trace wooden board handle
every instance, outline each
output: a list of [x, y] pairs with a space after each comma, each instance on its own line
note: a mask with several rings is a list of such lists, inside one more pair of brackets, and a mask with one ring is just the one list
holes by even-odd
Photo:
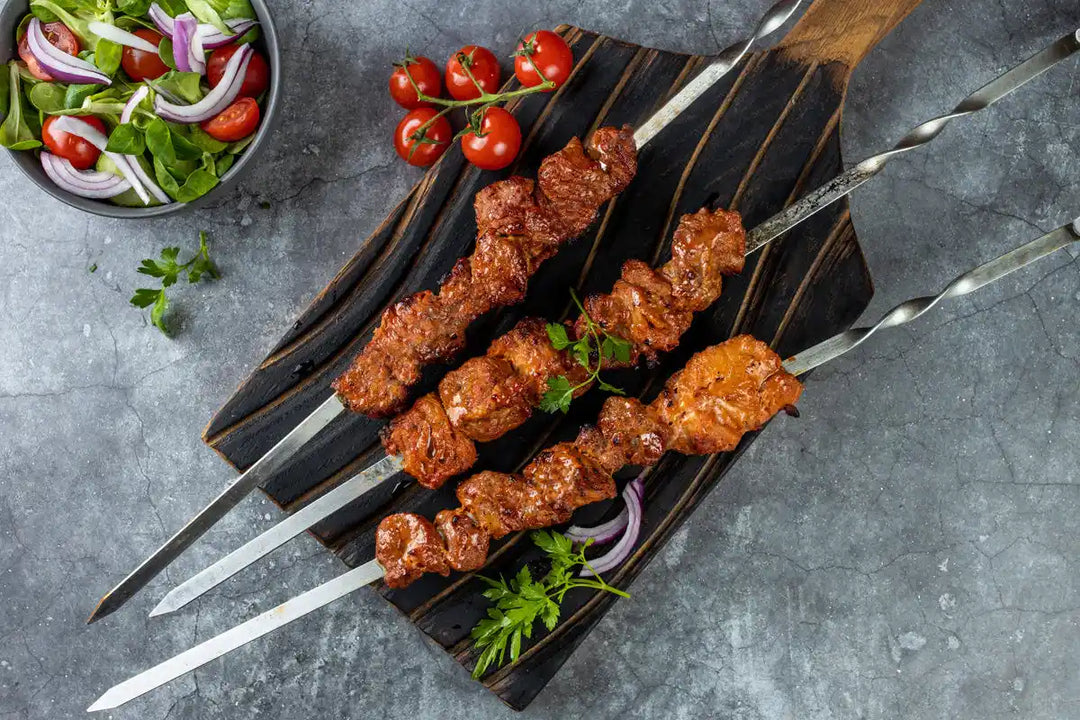
[[902, 20], [920, 4], [921, 0], [815, 0], [796, 25], [780, 44], [786, 55], [804, 63], [838, 61], [853, 70], [866, 54]]

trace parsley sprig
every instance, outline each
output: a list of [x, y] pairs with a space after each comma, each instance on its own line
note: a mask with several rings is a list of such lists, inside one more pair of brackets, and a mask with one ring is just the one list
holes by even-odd
[[178, 263], [180, 247], [166, 247], [161, 252], [160, 259], [143, 259], [137, 271], [142, 274], [161, 279], [161, 288], [137, 288], [130, 301], [133, 306], [141, 308], [151, 307], [150, 321], [165, 335], [169, 335], [164, 316], [170, 304], [165, 290], [175, 284], [181, 275], [185, 274], [189, 284], [198, 283], [205, 275], [216, 280], [221, 276], [210, 256], [205, 232], [200, 232], [200, 247], [193, 257], [185, 263]]
[[620, 395], [626, 394], [622, 389], [611, 385], [599, 377], [605, 360], [613, 359], [622, 363], [630, 362], [632, 347], [630, 342], [609, 333], [591, 319], [576, 293], [571, 289], [570, 294], [586, 324], [586, 332], [579, 340], [571, 340], [564, 325], [552, 323], [546, 325], [548, 337], [556, 350], [569, 349], [572, 356], [588, 373], [588, 378], [573, 386], [564, 374], [547, 380], [548, 389], [541, 399], [539, 409], [552, 414], [557, 411], [568, 412], [574, 392], [596, 381], [601, 390]]
[[530, 570], [526, 565], [508, 582], [501, 577], [497, 580], [479, 576], [490, 587], [482, 594], [495, 604], [488, 612], [488, 617], [480, 620], [471, 632], [475, 647], [482, 650], [472, 674], [475, 679], [481, 677], [493, 664], [497, 667], [503, 665], [508, 649], [511, 662], [516, 661], [520, 655], [522, 641], [531, 637], [535, 622], [539, 619], [549, 631], [554, 629], [560, 617], [560, 606], [567, 592], [575, 588], [589, 588], [609, 592], [628, 598], [630, 594], [609, 585], [594, 573], [595, 579], [578, 578], [574, 571], [581, 566], [592, 570], [584, 556], [586, 544], [576, 551], [570, 539], [560, 533], [552, 531], [536, 531], [530, 534], [533, 542], [550, 557], [551, 569], [541, 580], [533, 580]]

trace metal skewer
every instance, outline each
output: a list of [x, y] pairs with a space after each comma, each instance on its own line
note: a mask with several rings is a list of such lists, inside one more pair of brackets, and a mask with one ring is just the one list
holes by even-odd
[[[951, 114], [924, 123], [903, 138], [892, 150], [869, 158], [760, 225], [748, 234], [747, 244], [748, 255], [857, 188], [879, 172], [892, 157], [927, 143], [939, 134], [951, 120], [968, 115], [989, 106], [1080, 49], [1080, 30], [1063, 38], [980, 89], [961, 102]], [[174, 589], [151, 611], [151, 617], [177, 610], [318, 522], [346, 506], [401, 469], [400, 459], [389, 456], [355, 476], [281, 523], [231, 553]], [[642, 127], [641, 132], [679, 100], [681, 92]], [[684, 91], [692, 89], [696, 79]], [[702, 90], [690, 94], [696, 98]], [[699, 78], [710, 72], [708, 67]]]
[[[346, 410], [335, 394], [326, 400], [267, 453], [243, 473], [225, 490], [100, 600], [87, 622], [91, 623], [114, 612], [152, 579], [252, 491], [271, 477], [307, 442]], [[639, 150], [707, 90], [739, 63], [755, 42], [779, 28], [792, 16], [803, 0], [779, 0], [766, 12], [749, 38], [738, 42], [721, 52], [717, 58], [641, 126], [633, 135]]]
[[[219, 657], [383, 577], [384, 571], [377, 561], [372, 560], [249, 620], [111, 688], [89, 707], [88, 711], [111, 709], [130, 701]], [[938, 295], [917, 298], [897, 306], [873, 326], [847, 331], [795, 355], [784, 363], [785, 369], [794, 374], [802, 374], [856, 347], [881, 328], [896, 326], [918, 318], [941, 300], [970, 293], [1066, 246], [1080, 241], [1080, 217], [1072, 222], [972, 270], [957, 278]]]

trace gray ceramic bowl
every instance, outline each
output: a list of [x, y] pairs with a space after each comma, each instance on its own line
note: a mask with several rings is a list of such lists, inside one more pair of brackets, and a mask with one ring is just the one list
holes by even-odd
[[[92, 213], [112, 218], [146, 218], [167, 215], [212, 203], [226, 194], [234, 187], [247, 166], [266, 143], [276, 120], [280, 96], [280, 52], [276, 30], [264, 0], [251, 0], [261, 26], [260, 39], [254, 44], [267, 58], [270, 68], [270, 85], [262, 109], [262, 118], [255, 139], [227, 172], [217, 187], [193, 203], [185, 204], [173, 203], [152, 207], [141, 208], [121, 207], [108, 202], [79, 197], [60, 189], [45, 175], [35, 151], [16, 151], [10, 153], [15, 162], [29, 179], [50, 195], [73, 207]], [[15, 30], [20, 20], [28, 11], [29, 0], [8, 0], [0, 13], [0, 62], [5, 63], [18, 55], [15, 40]]]

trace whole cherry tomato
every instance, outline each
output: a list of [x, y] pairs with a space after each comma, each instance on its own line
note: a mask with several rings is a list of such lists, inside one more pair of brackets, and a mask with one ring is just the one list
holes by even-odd
[[241, 97], [215, 117], [201, 123], [201, 127], [205, 132], [221, 142], [234, 142], [242, 139], [252, 134], [258, 127], [260, 116], [259, 107], [255, 100], [249, 97]]
[[481, 96], [480, 88], [487, 93], [496, 93], [499, 87], [500, 71], [497, 59], [491, 51], [480, 46], [468, 45], [462, 48], [450, 58], [446, 66], [445, 79], [447, 88], [451, 96], [457, 100], [470, 100]]
[[[45, 145], [53, 154], [68, 160], [76, 169], [85, 170], [94, 166], [101, 153], [99, 149], [86, 140], [56, 128], [54, 123], [59, 120], [59, 116], [49, 116], [45, 121], [42, 127], [42, 138]], [[73, 118], [93, 127], [103, 134], [108, 135], [104, 124], [99, 118], [91, 116]]]
[[421, 127], [437, 116], [437, 111], [431, 108], [419, 108], [409, 112], [398, 125], [395, 131], [394, 142], [397, 154], [412, 166], [427, 166], [433, 164], [450, 146], [453, 133], [450, 125], [445, 116], [441, 116], [436, 119], [422, 131], [422, 137], [418, 136]]
[[441, 92], [441, 72], [430, 58], [421, 57], [408, 57], [404, 63], [396, 66], [389, 80], [389, 89], [391, 97], [400, 106], [406, 109], [415, 109], [421, 107], [432, 107], [431, 103], [420, 100], [412, 84], [409, 80], [409, 75], [422, 93], [432, 97], [438, 97]]
[[[72, 31], [61, 22], [44, 23], [42, 30], [49, 43], [66, 53], [73, 56], [77, 55], [81, 48], [78, 40]], [[35, 77], [44, 81], [52, 81], [53, 77], [42, 68], [29, 48], [25, 32], [18, 44], [18, 53], [21, 59], [25, 62], [30, 73]]]
[[[266, 61], [260, 53], [255, 50], [249, 62], [244, 81], [239, 92], [240, 97], [256, 98], [268, 89], [270, 72]], [[220, 81], [224, 73], [226, 64], [240, 46], [236, 44], [231, 44], [217, 49], [210, 55], [207, 65], [207, 77], [211, 87], [215, 87]]]
[[533, 87], [544, 82], [540, 76], [555, 83], [555, 88], [561, 86], [570, 76], [574, 64], [572, 51], [562, 37], [551, 31], [543, 30], [528, 34], [524, 39], [524, 43], [519, 43], [515, 57], [515, 75], [524, 87]]
[[507, 167], [516, 157], [520, 149], [522, 137], [519, 125], [511, 113], [500, 107], [491, 107], [485, 110], [480, 125], [480, 134], [470, 131], [462, 136], [462, 149], [465, 156], [473, 165], [488, 170], [497, 170]]
[[[125, 72], [132, 80], [139, 81], [158, 78], [169, 71], [169, 67], [164, 64], [158, 54], [149, 52], [128, 46], [123, 46], [121, 63]], [[157, 46], [163, 37], [159, 32], [145, 28], [141, 28], [134, 31], [135, 35]]]

